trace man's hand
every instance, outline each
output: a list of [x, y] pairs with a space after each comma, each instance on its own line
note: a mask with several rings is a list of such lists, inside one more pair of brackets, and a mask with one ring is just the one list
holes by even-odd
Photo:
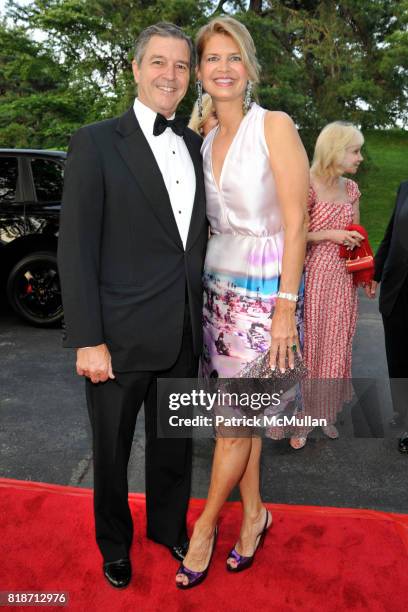
[[368, 298], [373, 299], [376, 297], [376, 291], [378, 284], [376, 281], [372, 280], [372, 281], [365, 284], [364, 289], [366, 294]]
[[77, 356], [76, 367], [78, 375], [88, 377], [94, 383], [104, 382], [115, 377], [112, 370], [111, 360], [111, 356], [107, 347], [106, 344], [101, 344], [94, 347], [81, 348], [77, 349]]

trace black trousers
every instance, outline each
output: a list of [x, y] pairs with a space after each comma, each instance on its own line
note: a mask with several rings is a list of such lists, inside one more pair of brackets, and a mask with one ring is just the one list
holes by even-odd
[[388, 367], [394, 412], [397, 413], [398, 420], [403, 424], [407, 425], [408, 405], [408, 351], [407, 347], [408, 331], [408, 275], [400, 291], [392, 312], [389, 316], [383, 316], [383, 321], [385, 337], [386, 354]]
[[179, 545], [187, 540], [186, 515], [190, 495], [192, 456], [192, 439], [171, 439], [157, 438], [157, 378], [187, 378], [197, 376], [198, 358], [194, 356], [193, 349], [191, 323], [188, 306], [186, 304], [182, 344], [178, 358], [171, 368], [165, 371], [115, 373], [115, 379], [95, 384], [86, 379], [86, 396], [93, 437], [94, 481], [94, 505], [96, 540], [105, 561], [113, 561], [128, 556], [133, 536], [133, 524], [128, 503], [128, 490], [127, 469], [134, 433], [137, 415], [143, 402], [145, 410], [146, 449], [145, 453], [147, 537], [167, 546]]

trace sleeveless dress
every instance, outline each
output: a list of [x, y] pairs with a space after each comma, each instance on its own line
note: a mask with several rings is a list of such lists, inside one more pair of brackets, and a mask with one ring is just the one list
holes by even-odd
[[[203, 310], [204, 342], [202, 369], [204, 377], [233, 378], [247, 364], [269, 349], [271, 320], [280, 280], [284, 235], [281, 212], [277, 196], [274, 178], [269, 162], [269, 154], [264, 134], [264, 122], [266, 111], [254, 102], [242, 121], [226, 155], [218, 185], [215, 181], [212, 166], [212, 144], [218, 128], [214, 128], [207, 136], [202, 146], [208, 217], [211, 235], [208, 245], [204, 269], [204, 306]], [[302, 342], [302, 309], [303, 301], [301, 295], [296, 308], [296, 320], [300, 339]]]
[[[331, 379], [330, 383], [316, 384], [310, 401], [305, 397], [306, 410], [318, 418], [326, 418], [329, 423], [334, 423], [338, 412], [342, 409], [343, 403], [352, 399], [351, 373], [352, 357], [352, 343], [356, 327], [358, 303], [357, 290], [353, 283], [352, 274], [347, 272], [345, 260], [339, 257], [339, 245], [330, 240], [309, 245], [305, 261], [305, 280], [304, 329], [305, 333], [304, 360], [309, 372], [309, 379]], [[344, 229], [353, 222], [353, 205], [361, 196], [356, 182], [346, 178], [347, 201], [343, 203], [319, 200], [313, 187], [310, 188], [308, 205], [310, 218], [309, 231], [317, 231], [329, 229]]]

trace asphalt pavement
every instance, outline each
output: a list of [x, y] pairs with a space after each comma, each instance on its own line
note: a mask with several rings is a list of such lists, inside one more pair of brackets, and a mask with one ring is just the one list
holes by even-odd
[[[295, 451], [289, 447], [288, 440], [264, 440], [262, 459], [262, 491], [265, 501], [297, 504], [368, 508], [408, 513], [407, 478], [408, 458], [397, 451], [398, 431], [387, 425], [392, 415], [387, 376], [382, 325], [376, 301], [369, 301], [361, 293], [358, 324], [353, 353], [353, 375], [360, 387], [368, 389], [359, 405], [348, 405], [338, 418], [339, 439], [332, 441], [316, 430], [304, 449]], [[61, 329], [39, 329], [27, 325], [11, 312], [2, 299], [0, 310], [0, 477], [92, 488], [91, 437], [84, 397], [84, 381], [74, 373], [74, 351], [61, 348]], [[192, 496], [205, 498], [209, 482], [213, 441], [195, 440]], [[144, 492], [144, 418], [141, 410], [137, 423], [129, 468], [130, 491]], [[374, 382], [378, 393], [371, 393]], [[230, 497], [237, 500], [237, 491]]]

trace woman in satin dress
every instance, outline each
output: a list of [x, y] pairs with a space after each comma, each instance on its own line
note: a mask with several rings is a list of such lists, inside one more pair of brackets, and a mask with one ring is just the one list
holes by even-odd
[[[304, 261], [307, 229], [308, 159], [293, 122], [285, 113], [267, 111], [251, 100], [251, 94], [259, 79], [259, 68], [253, 41], [246, 27], [231, 17], [219, 17], [200, 29], [197, 39], [197, 76], [204, 90], [211, 96], [219, 124], [206, 137], [202, 149], [207, 201], [207, 214], [211, 229], [204, 271], [204, 345], [203, 368], [205, 376], [235, 377], [244, 366], [269, 349], [271, 367], [285, 368], [286, 360], [293, 368], [295, 351], [300, 348], [298, 329], [300, 308], [298, 298]], [[226, 561], [228, 570], [233, 572], [245, 570], [252, 564], [255, 552], [273, 519], [263, 504], [259, 488], [261, 438], [249, 435], [237, 437], [217, 436], [209, 492], [204, 510], [196, 522], [187, 555], [176, 576], [176, 586], [184, 589], [196, 586], [206, 578], [217, 535], [217, 521], [221, 509], [233, 488], [239, 484], [243, 508], [243, 518], [238, 538]]]

